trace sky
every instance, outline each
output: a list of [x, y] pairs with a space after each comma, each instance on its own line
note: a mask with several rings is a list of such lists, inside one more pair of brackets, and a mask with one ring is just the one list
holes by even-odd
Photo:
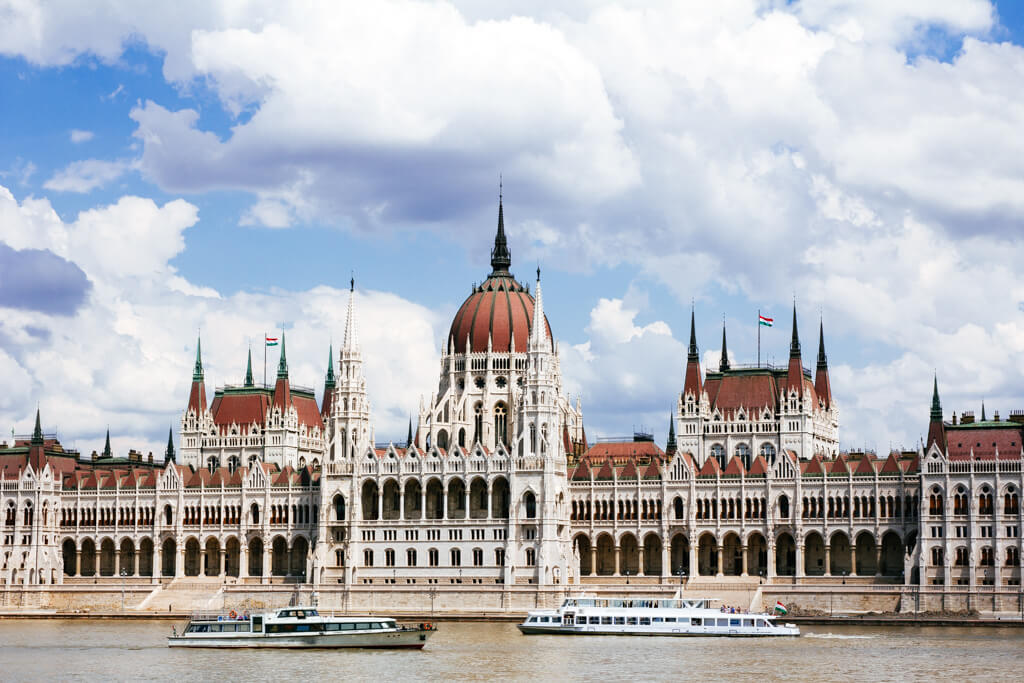
[[285, 332], [292, 383], [322, 389], [329, 345], [342, 339], [349, 278], [354, 276], [369, 391], [378, 441], [404, 440], [409, 417], [437, 387], [440, 350], [459, 304], [488, 273], [501, 177], [513, 272], [527, 285], [541, 266], [546, 310], [559, 345], [564, 388], [581, 400], [588, 437], [626, 435], [642, 427], [663, 442], [682, 381], [691, 306], [704, 364], [717, 366], [723, 322], [732, 363], [757, 362], [757, 311], [777, 320], [761, 337], [761, 361], [786, 362], [795, 301], [805, 365], [813, 365], [822, 322], [844, 448], [916, 447], [927, 427], [933, 377], [937, 374], [944, 412], [1024, 410], [1024, 241], [1024, 9], [1012, 3], [977, 0], [852, 0], [678, 2], [269, 2], [234, 0], [167, 3], [0, 0], [0, 437], [30, 432], [38, 406], [45, 430], [85, 453], [100, 449], [108, 427], [115, 451], [163, 452], [169, 426], [177, 435], [200, 333], [208, 388], [242, 381], [249, 347], [262, 375], [262, 334]]

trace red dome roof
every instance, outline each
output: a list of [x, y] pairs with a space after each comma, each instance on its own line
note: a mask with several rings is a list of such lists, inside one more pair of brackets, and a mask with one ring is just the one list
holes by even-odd
[[[484, 283], [477, 287], [461, 306], [452, 323], [448, 340], [454, 342], [455, 353], [467, 353], [466, 344], [468, 336], [471, 352], [486, 352], [490, 335], [494, 352], [509, 352], [514, 334], [516, 352], [526, 352], [528, 344], [534, 310], [534, 300], [530, 293], [509, 274], [496, 272], [491, 274]], [[545, 315], [546, 337], [552, 339], [551, 329]]]

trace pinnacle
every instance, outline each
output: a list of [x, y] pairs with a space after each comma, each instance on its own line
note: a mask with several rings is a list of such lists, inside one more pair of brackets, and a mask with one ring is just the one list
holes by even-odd
[[796, 358], [800, 357], [801, 353], [797, 324], [797, 316], [795, 303], [794, 301], [793, 310], [793, 316], [792, 337], [790, 353], [790, 358]]
[[201, 338], [197, 337], [197, 350], [193, 376], [193, 382], [199, 381], [200, 382], [204, 380], [204, 375], [201, 357]]
[[688, 353], [688, 362], [699, 362], [699, 357], [695, 331], [695, 317], [694, 310], [691, 308], [691, 320], [690, 339]]
[[507, 245], [507, 241], [504, 230], [503, 207], [503, 200], [499, 193], [499, 208], [497, 232], [495, 237], [494, 246], [491, 252], [492, 275], [499, 274], [508, 275], [511, 263], [511, 256]]
[[281, 350], [277, 376], [280, 379], [288, 379], [288, 368], [286, 356], [286, 344], [285, 333], [282, 331], [281, 340]]
[[728, 355], [726, 337], [726, 329], [723, 323], [722, 342], [722, 349], [721, 354], [720, 365], [719, 369], [721, 373], [730, 370], [730, 365]]

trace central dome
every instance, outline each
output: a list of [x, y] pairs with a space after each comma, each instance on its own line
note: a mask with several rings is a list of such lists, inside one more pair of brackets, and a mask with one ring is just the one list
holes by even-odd
[[[526, 352], [533, 322], [534, 299], [524, 286], [517, 282], [509, 271], [511, 260], [504, 232], [502, 204], [499, 200], [498, 230], [491, 256], [492, 272], [484, 282], [466, 299], [453, 319], [446, 347], [454, 348], [455, 353], [486, 352], [490, 338], [492, 352], [507, 353], [511, 350], [513, 338], [516, 352]], [[552, 338], [550, 326], [545, 315], [545, 334], [548, 339]]]

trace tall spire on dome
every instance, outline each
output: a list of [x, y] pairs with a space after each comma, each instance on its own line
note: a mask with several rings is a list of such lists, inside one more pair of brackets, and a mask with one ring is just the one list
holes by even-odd
[[34, 430], [31, 440], [31, 445], [41, 445], [44, 443], [44, 439], [41, 427], [40, 412], [39, 408], [37, 406], [37, 411]]
[[730, 365], [728, 355], [726, 337], [726, 328], [723, 320], [722, 347], [719, 371], [724, 373], [730, 369]]
[[494, 247], [491, 252], [492, 275], [497, 274], [509, 274], [509, 270], [511, 263], [511, 258], [504, 230], [503, 211], [503, 202], [501, 181], [499, 179], [499, 208], [497, 232], [495, 238]]
[[254, 382], [252, 370], [251, 348], [250, 346], [248, 353], [247, 368], [244, 385], [246, 387], [254, 387]]
[[288, 379], [288, 368], [286, 356], [286, 341], [284, 332], [282, 332], [281, 339], [281, 349], [277, 375], [277, 379]]
[[347, 308], [345, 330], [343, 344], [343, 349], [347, 351], [355, 351], [358, 347], [357, 322], [354, 305], [354, 276], [350, 281], [350, 295]]
[[204, 379], [204, 375], [201, 357], [201, 337], [197, 337], [197, 350], [193, 376], [193, 382], [197, 381], [202, 382]]

